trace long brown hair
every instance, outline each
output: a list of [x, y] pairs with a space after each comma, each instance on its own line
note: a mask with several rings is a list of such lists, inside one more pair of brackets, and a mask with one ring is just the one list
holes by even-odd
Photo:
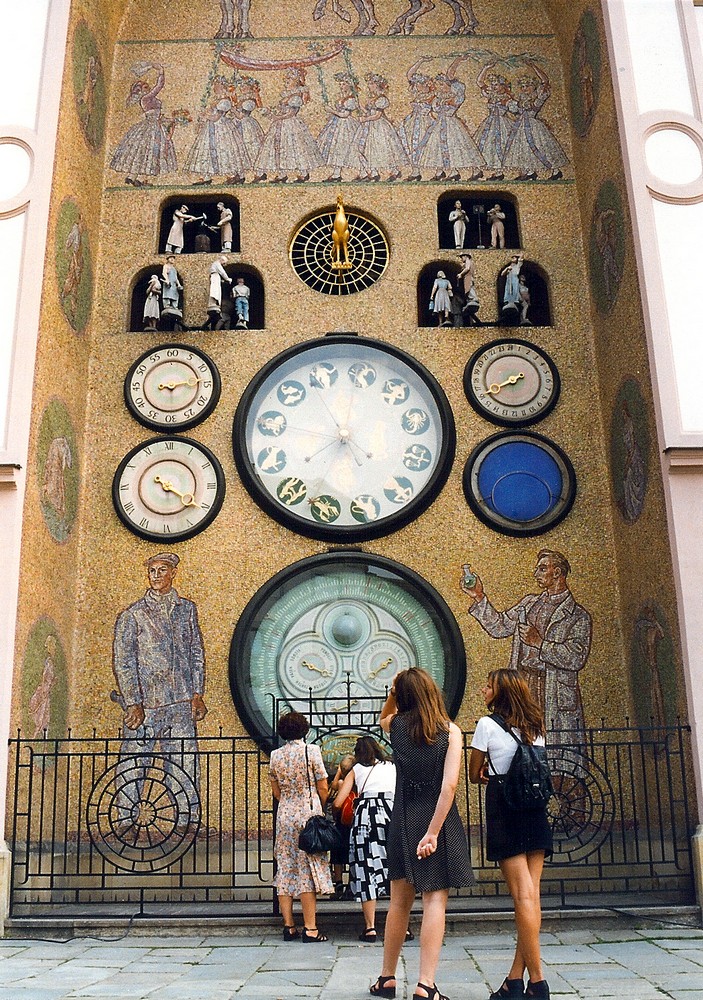
[[507, 725], [519, 729], [524, 740], [531, 744], [538, 737], [545, 736], [544, 718], [540, 707], [534, 698], [526, 682], [517, 670], [509, 669], [498, 669], [488, 673], [488, 682], [493, 686], [494, 694], [488, 708], [502, 717]]
[[408, 723], [408, 733], [411, 740], [418, 744], [430, 744], [435, 742], [440, 731], [448, 731], [450, 722], [441, 691], [431, 676], [422, 669], [411, 667], [397, 675], [394, 682], [395, 697], [398, 713], [406, 716]]

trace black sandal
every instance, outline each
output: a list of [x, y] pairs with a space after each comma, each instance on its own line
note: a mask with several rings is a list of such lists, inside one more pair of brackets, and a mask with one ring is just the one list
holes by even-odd
[[416, 986], [426, 991], [427, 997], [422, 996], [416, 992], [413, 995], [413, 1000], [449, 1000], [448, 997], [440, 993], [436, 985], [430, 986], [420, 982], [418, 982]]
[[506, 977], [500, 987], [490, 995], [489, 1000], [509, 1000], [509, 998], [521, 998], [525, 996], [523, 979], [511, 979]]
[[369, 989], [370, 994], [379, 997], [387, 998], [387, 1000], [393, 1000], [396, 996], [396, 985], [388, 986], [386, 984], [392, 981], [395, 983], [397, 977], [393, 976], [379, 976], [376, 982]]
[[[326, 942], [329, 940], [327, 936], [323, 934], [316, 928], [311, 929], [303, 928], [302, 935], [302, 941], [307, 943], [310, 942]], [[312, 935], [311, 931], [315, 931], [316, 933]]]
[[364, 932], [359, 935], [359, 940], [363, 942], [368, 942], [372, 943], [376, 941], [377, 937], [377, 932], [374, 926], [369, 928], [366, 928]]
[[295, 925], [284, 925], [283, 930], [283, 941], [289, 941], [297, 939], [300, 935]]

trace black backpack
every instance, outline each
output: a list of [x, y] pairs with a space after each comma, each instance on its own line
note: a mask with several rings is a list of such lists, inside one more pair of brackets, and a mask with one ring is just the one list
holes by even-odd
[[522, 742], [500, 716], [494, 713], [490, 717], [512, 736], [518, 745], [508, 770], [504, 775], [497, 775], [497, 779], [501, 787], [506, 805], [512, 810], [529, 811], [544, 808], [554, 793], [545, 746], [535, 746]]

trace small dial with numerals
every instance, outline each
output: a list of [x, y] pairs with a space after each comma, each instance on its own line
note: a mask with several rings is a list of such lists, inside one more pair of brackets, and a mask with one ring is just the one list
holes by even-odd
[[204, 352], [182, 344], [164, 344], [144, 353], [134, 363], [127, 374], [124, 385], [125, 403], [132, 415], [143, 425], [155, 430], [186, 430], [204, 421], [214, 409], [219, 399], [221, 388], [221, 379], [216, 365]]
[[532, 343], [520, 340], [497, 340], [480, 347], [470, 358], [464, 371], [464, 389], [471, 406], [482, 416], [499, 425], [506, 426], [526, 426], [542, 420], [556, 405], [560, 389], [560, 378], [555, 364], [546, 352]]
[[113, 480], [112, 492], [115, 509], [123, 524], [140, 537], [156, 541], [180, 541], [199, 533], [211, 523], [221, 508], [225, 493], [225, 478], [220, 463], [211, 451], [201, 444], [187, 437], [164, 437], [150, 439], [131, 450], [120, 463]]

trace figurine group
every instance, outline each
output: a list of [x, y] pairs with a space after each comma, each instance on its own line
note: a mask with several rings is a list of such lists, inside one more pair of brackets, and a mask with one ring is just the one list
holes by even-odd
[[[207, 318], [201, 329], [218, 330], [231, 328], [233, 317], [236, 329], [248, 329], [251, 290], [241, 275], [234, 282], [225, 269], [228, 259], [224, 253], [210, 265], [208, 276], [208, 293]], [[181, 331], [189, 328], [184, 324], [179, 294], [183, 288], [175, 263], [175, 255], [169, 255], [160, 274], [151, 274], [146, 287], [146, 295], [143, 312], [143, 330], [156, 331], [160, 319], [167, 328]], [[222, 286], [224, 282], [230, 286], [229, 297], [223, 296]]]
[[[201, 222], [201, 229], [207, 229], [214, 233], [219, 233], [222, 252], [228, 252], [232, 251], [233, 233], [232, 221], [234, 212], [222, 202], [218, 202], [219, 219], [215, 225], [209, 225], [206, 213], [198, 216], [190, 215], [188, 206], [184, 204], [174, 211], [171, 226], [166, 241], [165, 252], [171, 254], [182, 254], [184, 246], [184, 231], [186, 223]], [[210, 241], [206, 234], [200, 234], [205, 236], [204, 244], [197, 245], [198, 237], [196, 237], [196, 249], [208, 253], [210, 249]]]
[[[456, 293], [444, 270], [438, 271], [432, 287], [429, 304], [429, 312], [437, 318], [437, 326], [466, 326], [481, 325], [478, 315], [480, 304], [475, 284], [475, 266], [471, 252], [464, 250], [469, 222], [469, 216], [458, 198], [448, 216], [448, 220], [452, 225], [454, 244], [461, 261], [461, 268], [456, 277]], [[525, 256], [521, 253], [515, 253], [500, 272], [500, 277], [505, 279], [501, 308], [501, 322], [511, 325], [529, 326], [533, 324], [527, 315], [531, 305], [530, 293], [525, 274], [521, 272]], [[485, 214], [490, 230], [490, 246], [494, 249], [505, 249], [505, 227], [506, 213], [497, 201], [486, 213], [484, 206], [478, 205], [473, 208], [478, 220], [478, 249], [486, 249], [481, 241], [481, 215]]]

